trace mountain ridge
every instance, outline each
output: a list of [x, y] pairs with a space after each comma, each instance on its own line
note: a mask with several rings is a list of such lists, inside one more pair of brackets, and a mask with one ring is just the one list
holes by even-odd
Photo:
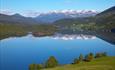
[[[67, 18], [71, 18], [84, 17], [95, 16], [98, 12], [94, 10], [60, 10], [56, 11], [51, 11], [46, 13], [42, 13], [38, 15], [37, 14], [36, 12], [36, 17], [32, 17], [30, 16], [26, 17], [17, 13], [16, 13], [12, 15], [7, 15], [9, 16], [17, 18], [18, 17], [19, 18], [21, 18], [26, 19], [24, 18], [34, 19], [35, 22], [36, 20], [36, 24], [38, 22], [48, 23], [46, 24], [50, 23], [54, 23], [53, 22], [58, 20], [61, 19]], [[6, 15], [5, 13], [4, 15]], [[31, 15], [31, 14], [30, 13], [30, 15]], [[34, 13], [34, 15], [35, 15], [35, 14]]]
[[68, 18], [72, 18], [85, 17], [95, 16], [98, 12], [93, 10], [63, 10], [61, 11], [52, 11], [48, 13], [44, 13], [39, 15], [40, 16], [35, 17], [36, 21], [38, 19], [44, 22], [45, 21], [46, 22], [50, 22], [51, 23], [60, 19]]
[[40, 23], [38, 21], [34, 20], [34, 19], [29, 17], [25, 17], [19, 14], [10, 15], [0, 14], [0, 23], [4, 23], [17, 24], [35, 24]]

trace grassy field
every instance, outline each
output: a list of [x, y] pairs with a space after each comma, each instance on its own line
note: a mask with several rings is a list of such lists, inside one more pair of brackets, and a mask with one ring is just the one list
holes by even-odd
[[105, 57], [97, 58], [93, 60], [90, 62], [82, 62], [79, 64], [74, 64], [76, 65], [72, 64], [61, 66], [59, 66], [54, 68], [42, 69], [43, 70], [115, 70], [115, 56], [113, 57]]

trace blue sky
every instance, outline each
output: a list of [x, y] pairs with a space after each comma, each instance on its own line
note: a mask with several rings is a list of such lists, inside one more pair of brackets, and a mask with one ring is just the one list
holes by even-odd
[[93, 10], [102, 11], [110, 7], [115, 5], [115, 0], [0, 0], [0, 10], [8, 10], [19, 13], [19, 12], [30, 11], [46, 12], [53, 10], [64, 10], [62, 9], [66, 10], [64, 9], [80, 10], [86, 10], [84, 9], [89, 10]]

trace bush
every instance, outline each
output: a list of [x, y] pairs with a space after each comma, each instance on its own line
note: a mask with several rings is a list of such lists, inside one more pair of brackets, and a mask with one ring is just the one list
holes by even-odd
[[41, 64], [37, 64], [36, 66], [37, 70], [39, 70], [43, 68], [43, 65]]
[[91, 61], [94, 57], [94, 54], [93, 53], [89, 53], [89, 54]]
[[80, 54], [79, 59], [75, 58], [72, 64], [79, 64], [82, 60], [83, 62], [83, 56], [84, 55]]
[[58, 65], [58, 61], [56, 60], [54, 56], [52, 56], [46, 61], [45, 66], [46, 68], [50, 68], [55, 67]]
[[89, 53], [89, 54], [85, 56], [85, 61], [89, 61], [88, 62], [92, 60], [94, 58], [93, 53]]
[[80, 54], [79, 59], [81, 62], [83, 60], [83, 56], [84, 55]]
[[95, 58], [103, 57], [102, 56], [102, 54], [100, 53], [96, 53]]
[[108, 53], [104, 52], [103, 51], [102, 56], [107, 56], [107, 54]]
[[29, 69], [30, 70], [39, 70], [43, 68], [42, 64], [30, 64]]
[[73, 64], [79, 64], [80, 62], [80, 60], [76, 58], [75, 57]]
[[29, 70], [35, 70], [36, 69], [35, 64], [30, 64], [29, 66]]
[[95, 58], [103, 57], [107, 56], [107, 53], [105, 52], [101, 53], [96, 53]]

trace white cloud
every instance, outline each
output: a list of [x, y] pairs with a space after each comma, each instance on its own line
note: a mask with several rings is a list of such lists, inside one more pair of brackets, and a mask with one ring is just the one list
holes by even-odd
[[15, 13], [9, 10], [0, 10], [0, 13], [2, 14], [11, 15]]
[[40, 13], [41, 12], [31, 11], [25, 11], [27, 12], [23, 12], [22, 15], [28, 17], [35, 17], [39, 15]]
[[0, 10], [1, 15], [2, 14], [11, 15], [18, 13], [26, 17], [35, 17], [39, 15], [41, 13], [39, 12], [28, 10], [28, 11], [16, 12], [6, 9], [7, 10]]

